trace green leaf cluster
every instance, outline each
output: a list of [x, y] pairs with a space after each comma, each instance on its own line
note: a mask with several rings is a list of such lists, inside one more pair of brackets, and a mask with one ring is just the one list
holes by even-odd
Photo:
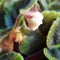
[[57, 18], [53, 23], [51, 27], [47, 36], [46, 45], [47, 43], [47, 48], [44, 48], [44, 53], [46, 57], [50, 60], [60, 60], [60, 25], [59, 27], [60, 23], [60, 18]]

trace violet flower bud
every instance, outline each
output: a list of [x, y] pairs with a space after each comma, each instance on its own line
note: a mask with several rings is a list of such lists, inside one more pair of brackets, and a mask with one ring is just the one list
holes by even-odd
[[36, 11], [32, 12], [34, 11], [31, 11], [24, 13], [25, 19], [24, 25], [26, 29], [33, 31], [36, 31], [34, 30], [38, 29], [38, 27], [42, 24], [43, 16], [39, 11]]

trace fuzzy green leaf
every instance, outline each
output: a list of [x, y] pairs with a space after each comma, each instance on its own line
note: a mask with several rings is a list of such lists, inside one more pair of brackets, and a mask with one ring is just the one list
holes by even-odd
[[59, 27], [60, 23], [60, 18], [57, 18], [53, 23], [47, 36], [47, 41], [46, 41], [48, 49], [46, 48], [44, 49], [44, 53], [46, 57], [50, 60], [60, 60], [60, 25]]
[[34, 8], [34, 6], [37, 2], [37, 0], [30, 0], [30, 2], [25, 8], [20, 10], [20, 13], [23, 13], [30, 10], [33, 6]]
[[1, 56], [0, 54], [0, 60], [24, 60], [22, 56], [21, 55], [21, 54], [13, 52], [9, 53], [5, 53], [1, 54], [0, 52]]
[[37, 31], [33, 32], [28, 33], [30, 34], [25, 35], [25, 36], [22, 42], [19, 47], [19, 51], [23, 54], [25, 55], [29, 55], [34, 53], [40, 50], [42, 48], [40, 47], [44, 45], [42, 45], [43, 42], [42, 41], [43, 39], [41, 34], [36, 32]]
[[60, 18], [57, 18], [56, 22], [55, 20], [54, 22], [50, 29], [50, 30], [47, 37], [47, 46], [50, 48], [54, 46], [52, 45], [59, 44], [60, 42], [59, 43], [60, 38], [60, 25], [59, 27], [60, 22]]

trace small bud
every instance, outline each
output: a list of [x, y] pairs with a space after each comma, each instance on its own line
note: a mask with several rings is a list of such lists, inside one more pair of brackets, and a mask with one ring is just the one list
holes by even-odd
[[18, 28], [14, 31], [16, 32], [16, 37], [15, 42], [18, 42], [20, 44], [22, 41], [23, 37], [21, 31], [20, 33], [20, 28]]
[[[43, 16], [39, 11], [35, 11], [35, 12], [30, 11], [25, 13], [24, 14], [26, 22], [25, 20], [24, 25], [26, 29], [34, 31], [34, 30], [38, 29], [38, 27], [42, 24]], [[27, 24], [26, 25], [26, 23], [27, 23]]]

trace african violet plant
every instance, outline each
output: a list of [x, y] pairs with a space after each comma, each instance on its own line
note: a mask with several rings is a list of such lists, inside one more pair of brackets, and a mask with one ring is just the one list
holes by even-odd
[[[37, 0], [24, 0], [26, 1], [22, 0], [7, 0], [9, 1], [5, 0], [1, 0], [0, 3], [1, 1], [0, 8], [0, 12], [2, 15], [1, 22], [1, 24], [4, 20], [4, 24], [3, 22], [4, 26], [4, 29], [2, 25], [2, 24], [0, 26], [1, 26], [0, 31], [0, 59], [2, 60], [6, 59], [4, 60], [24, 60], [22, 56], [21, 57], [20, 53], [17, 53], [13, 51], [14, 46], [14, 42], [18, 42], [19, 44], [21, 48], [21, 50], [19, 49], [21, 52], [22, 53], [24, 54], [25, 52], [24, 53], [22, 49], [24, 49], [24, 47], [21, 47], [20, 43], [21, 45], [22, 41], [22, 40], [26, 39], [26, 36], [29, 37], [27, 41], [33, 40], [32, 39], [34, 40], [30, 42], [28, 42], [28, 46], [29, 44], [32, 45], [30, 43], [32, 42], [37, 43], [33, 41], [36, 41], [35, 40], [34, 38], [36, 35], [37, 34], [39, 33], [33, 34], [32, 36], [29, 34], [32, 33], [31, 31], [36, 31], [34, 30], [38, 29], [39, 25], [41, 25], [42, 24], [43, 16], [39, 11], [36, 4], [37, 2]], [[24, 7], [21, 3], [23, 3], [27, 6]], [[31, 54], [30, 50], [28, 53], [25, 54]], [[32, 46], [38, 48], [36, 46], [38, 45], [36, 45]], [[29, 31], [31, 33], [29, 33], [26, 32]], [[25, 43], [23, 44], [27, 46]], [[35, 38], [37, 39], [39, 37]], [[19, 5], [21, 4], [21, 6]], [[20, 10], [20, 14], [19, 12]], [[2, 13], [3, 12], [5, 13]]]
[[[59, 49], [60, 45], [59, 41], [60, 37], [60, 26], [59, 28], [60, 20], [60, 11], [59, 13], [60, 9], [60, 2], [59, 0], [0, 0], [0, 60], [24, 60], [24, 59], [23, 55], [27, 55], [28, 56], [35, 53], [40, 50], [43, 49], [44, 49], [44, 55], [50, 60], [60, 60], [60, 53]], [[19, 47], [19, 51], [21, 51], [17, 53], [14, 49], [13, 51], [14, 47], [14, 42], [18, 43], [16, 42], [18, 42], [19, 46], [16, 47]], [[46, 47], [45, 44], [47, 44], [47, 48], [43, 48]], [[57, 4], [58, 2], [59, 4]]]

